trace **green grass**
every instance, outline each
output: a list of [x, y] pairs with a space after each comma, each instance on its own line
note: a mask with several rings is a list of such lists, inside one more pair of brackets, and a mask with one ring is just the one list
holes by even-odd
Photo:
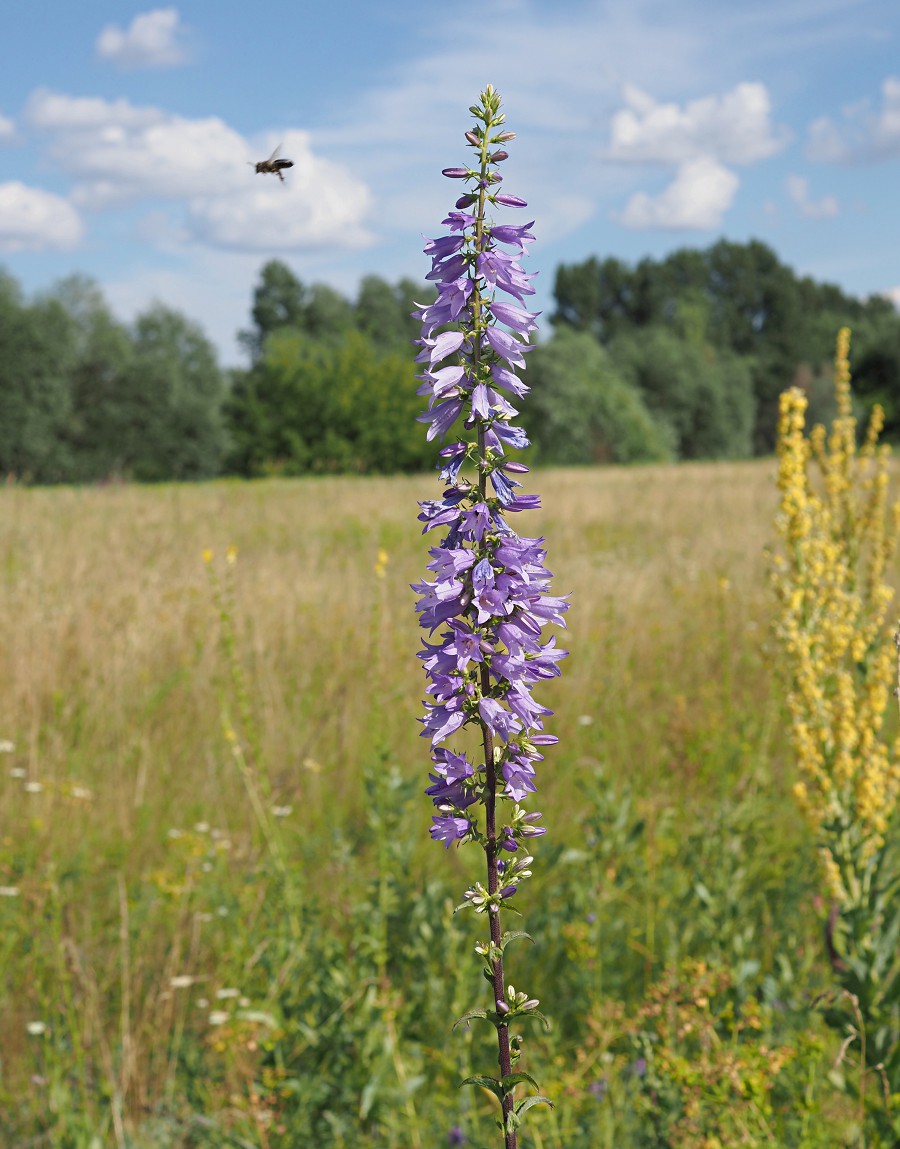
[[[426, 750], [417, 733], [423, 690], [413, 592], [431, 540], [418, 535], [416, 499], [436, 497], [435, 477], [0, 491], [0, 736], [16, 746], [0, 758], [0, 884], [19, 893], [0, 897], [0, 1142], [68, 1147], [227, 1145], [439, 1146], [456, 1123], [479, 1145], [491, 1138], [481, 1103], [455, 1090], [465, 1073], [491, 1071], [489, 1034], [449, 1032], [453, 1019], [482, 995], [471, 922], [451, 914], [474, 860], [427, 841]], [[635, 1114], [628, 1048], [636, 1011], [665, 970], [693, 956], [721, 962], [732, 974], [736, 999], [776, 1002], [766, 1033], [772, 1041], [813, 1041], [808, 999], [823, 979], [811, 849], [789, 797], [791, 774], [776, 683], [765, 653], [770, 609], [763, 550], [773, 539], [773, 462], [537, 472], [544, 510], [516, 526], [546, 537], [557, 593], [572, 593], [563, 677], [543, 692], [558, 737], [538, 780], [549, 835], [540, 841], [523, 923], [539, 944], [511, 953], [512, 979], [540, 997], [555, 1030], [528, 1040], [527, 1055], [558, 1108], [529, 1125], [523, 1146], [657, 1145]], [[814, 1105], [824, 1104], [826, 1065], [819, 1052], [796, 1071]], [[784, 1104], [783, 1144], [803, 1144], [798, 1105]], [[207, 547], [225, 607], [217, 609], [202, 553]], [[374, 573], [380, 547], [390, 556], [384, 579]]]

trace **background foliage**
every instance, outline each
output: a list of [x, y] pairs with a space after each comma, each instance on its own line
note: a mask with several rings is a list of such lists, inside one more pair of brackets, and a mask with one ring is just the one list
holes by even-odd
[[[324, 284], [304, 285], [284, 263], [272, 260], [263, 267], [253, 293], [249, 327], [239, 335], [250, 366], [223, 373], [203, 332], [177, 312], [157, 305], [128, 326], [115, 320], [95, 285], [76, 277], [29, 303], [9, 276], [0, 274], [0, 472], [31, 482], [85, 482], [121, 478], [151, 481], [237, 475], [413, 472], [432, 463], [416, 423], [413, 304], [428, 301], [432, 288], [405, 279], [393, 285], [374, 275], [363, 280], [352, 302]], [[799, 277], [764, 244], [720, 242], [704, 251], [685, 249], [631, 266], [613, 258], [560, 266], [555, 275], [553, 325], [529, 360], [532, 395], [523, 403], [523, 418], [534, 439], [534, 459], [559, 465], [748, 457], [773, 451], [778, 394], [793, 382], [807, 394], [813, 419], [833, 415], [830, 363], [835, 331], [847, 323], [854, 328], [854, 387], [862, 406], [883, 405], [887, 438], [900, 434], [900, 315], [886, 298], [854, 299], [834, 286]]]

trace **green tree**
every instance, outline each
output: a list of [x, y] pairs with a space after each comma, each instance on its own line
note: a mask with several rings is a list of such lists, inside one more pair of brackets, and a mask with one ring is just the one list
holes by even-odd
[[653, 326], [621, 335], [610, 347], [610, 354], [626, 381], [636, 388], [655, 418], [670, 427], [678, 458], [716, 458], [745, 457], [751, 455], [755, 408], [750, 360], [687, 341], [667, 327]]
[[408, 279], [401, 279], [395, 287], [378, 276], [370, 275], [362, 278], [355, 307], [355, 317], [357, 328], [379, 346], [393, 346], [408, 345], [419, 336], [419, 323], [410, 316], [417, 302], [429, 302], [434, 296], [434, 288], [425, 288]]
[[125, 399], [125, 381], [133, 356], [133, 343], [127, 328], [113, 317], [97, 285], [85, 277], [73, 276], [58, 284], [53, 293], [73, 322], [74, 354], [69, 376], [71, 410], [64, 435], [69, 447], [69, 478], [75, 481], [94, 481], [115, 475], [122, 464], [120, 436], [124, 418], [119, 407]]
[[297, 474], [330, 472], [383, 473], [424, 469], [433, 462], [433, 452], [416, 420], [423, 403], [416, 393], [415, 369], [409, 352], [378, 349], [363, 333], [351, 331], [340, 340], [314, 340], [302, 331], [286, 329], [269, 336], [261, 360], [237, 379], [225, 409], [233, 443], [230, 465], [245, 476], [272, 473]]
[[73, 324], [64, 307], [56, 299], [46, 298], [26, 306], [14, 279], [0, 272], [0, 472], [35, 482], [54, 482], [65, 480], [69, 473], [69, 455], [65, 433], [71, 410], [70, 373], [76, 353]]
[[110, 424], [118, 447], [116, 471], [140, 481], [180, 480], [209, 478], [219, 472], [226, 442], [221, 413], [225, 385], [213, 349], [198, 326], [179, 313], [158, 304], [139, 317], [134, 327], [133, 352], [123, 376], [115, 414]]
[[671, 435], [665, 426], [654, 419], [639, 392], [624, 380], [604, 348], [588, 334], [562, 328], [548, 343], [539, 345], [529, 357], [527, 380], [532, 390], [525, 403], [527, 424], [532, 428], [536, 448], [544, 461], [558, 464], [625, 463], [662, 460], [671, 457]]
[[283, 328], [302, 328], [304, 324], [304, 315], [308, 300], [308, 291], [286, 264], [276, 259], [265, 264], [260, 274], [260, 281], [254, 290], [251, 312], [253, 327], [239, 333], [239, 340], [247, 349], [254, 360], [260, 355], [266, 339], [271, 333]]

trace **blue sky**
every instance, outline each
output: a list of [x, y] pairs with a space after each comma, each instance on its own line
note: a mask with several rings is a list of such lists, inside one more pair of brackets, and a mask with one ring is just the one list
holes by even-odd
[[[900, 303], [900, 5], [886, 0], [740, 0], [496, 0], [448, 5], [421, 0], [334, 0], [319, 4], [186, 1], [168, 6], [97, 0], [34, 0], [5, 14], [0, 75], [0, 261], [31, 294], [76, 271], [96, 278], [116, 313], [127, 320], [158, 299], [199, 321], [227, 364], [242, 362], [234, 336], [248, 321], [252, 290], [263, 262], [281, 258], [304, 282], [325, 281], [351, 296], [363, 274], [424, 277], [421, 234], [434, 235], [459, 186], [440, 178], [440, 168], [466, 162], [467, 108], [488, 81], [501, 91], [514, 140], [504, 172], [506, 189], [526, 197], [537, 239], [528, 268], [540, 272], [538, 306], [550, 308], [554, 268], [595, 254], [633, 260], [719, 239], [762, 239], [800, 272], [837, 283], [854, 294], [890, 293]], [[247, 167], [279, 145], [295, 165], [282, 184]]]

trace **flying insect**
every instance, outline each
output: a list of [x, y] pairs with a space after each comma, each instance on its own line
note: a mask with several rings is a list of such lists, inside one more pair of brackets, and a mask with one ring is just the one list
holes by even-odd
[[268, 158], [263, 161], [257, 162], [253, 165], [257, 174], [273, 174], [277, 175], [280, 181], [284, 183], [284, 177], [281, 170], [294, 167], [292, 160], [281, 158], [276, 158], [281, 148], [280, 143]]

